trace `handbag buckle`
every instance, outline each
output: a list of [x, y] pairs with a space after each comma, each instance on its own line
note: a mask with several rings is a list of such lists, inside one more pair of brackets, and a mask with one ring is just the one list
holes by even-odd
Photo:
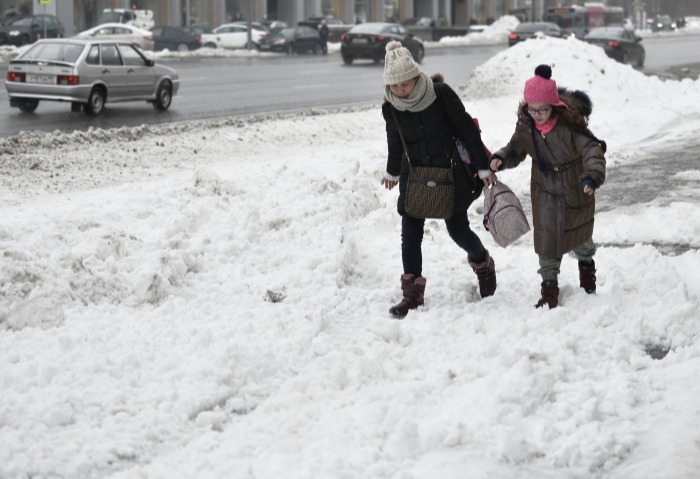
[[427, 181], [426, 186], [432, 188], [436, 187], [437, 185], [438, 184], [434, 181], [430, 180], [431, 181]]

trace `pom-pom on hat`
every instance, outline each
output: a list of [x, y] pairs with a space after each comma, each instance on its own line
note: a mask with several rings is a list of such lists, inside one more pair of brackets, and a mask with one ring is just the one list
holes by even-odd
[[398, 84], [419, 76], [421, 72], [420, 68], [413, 58], [410, 52], [407, 48], [403, 47], [401, 43], [397, 41], [391, 41], [386, 46], [386, 50], [384, 72], [384, 80], [386, 85], [391, 85]]
[[560, 100], [555, 80], [551, 79], [552, 73], [551, 67], [547, 65], [539, 65], [535, 70], [535, 76], [526, 81], [524, 89], [524, 99], [526, 103], [544, 103], [556, 106], [563, 106], [568, 108], [566, 104]]

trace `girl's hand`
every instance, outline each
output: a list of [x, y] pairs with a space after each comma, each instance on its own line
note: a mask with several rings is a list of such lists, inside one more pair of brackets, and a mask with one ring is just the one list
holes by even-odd
[[398, 181], [393, 181], [386, 178], [381, 178], [381, 183], [386, 189], [390, 190], [394, 188], [398, 183]]
[[489, 164], [490, 169], [493, 171], [498, 171], [500, 168], [502, 164], [502, 160], [498, 158], [494, 159], [492, 159]]
[[483, 178], [483, 182], [485, 186], [485, 187], [489, 187], [495, 183], [496, 183], [497, 179], [497, 177], [495, 173], [493, 173], [489, 176]]

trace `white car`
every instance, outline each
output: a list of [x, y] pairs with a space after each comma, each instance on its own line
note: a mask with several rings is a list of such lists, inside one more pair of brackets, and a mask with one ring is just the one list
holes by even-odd
[[138, 45], [143, 50], [153, 50], [154, 42], [152, 32], [135, 26], [121, 23], [105, 23], [79, 33], [75, 36], [76, 38], [99, 39], [106, 39], [114, 41], [120, 41], [127, 42]]
[[216, 48], [221, 47], [221, 39], [218, 35], [214, 34], [211, 28], [205, 26], [195, 25], [182, 27], [184, 30], [198, 38], [202, 46], [206, 48]]
[[[248, 29], [246, 24], [230, 23], [219, 26], [214, 30], [214, 34], [218, 36], [221, 40], [220, 45], [225, 48], [246, 48], [248, 40]], [[261, 39], [269, 33], [252, 28], [251, 38], [253, 45], [257, 48]]]

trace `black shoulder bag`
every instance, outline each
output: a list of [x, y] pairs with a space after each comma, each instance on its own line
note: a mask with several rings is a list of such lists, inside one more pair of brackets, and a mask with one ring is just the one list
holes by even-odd
[[455, 201], [454, 168], [454, 163], [448, 168], [415, 166], [411, 164], [407, 147], [403, 134], [394, 110], [390, 107], [400, 137], [404, 148], [404, 152], [409, 165], [408, 181], [404, 197], [405, 211], [409, 216], [417, 218], [437, 218], [446, 219], [452, 217], [454, 213]]

